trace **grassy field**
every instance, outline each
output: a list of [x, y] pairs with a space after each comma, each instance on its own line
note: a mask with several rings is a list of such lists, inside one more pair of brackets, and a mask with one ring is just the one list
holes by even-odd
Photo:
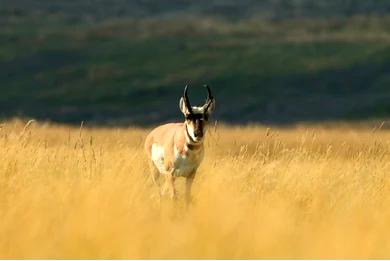
[[258, 126], [235, 127], [221, 126], [210, 129], [206, 142], [206, 155], [194, 185], [194, 204], [187, 210], [182, 202], [183, 184], [178, 180], [179, 199], [174, 210], [167, 208], [167, 203], [158, 204], [156, 191], [148, 177], [145, 156], [142, 147], [147, 130], [135, 128], [79, 128], [41, 123], [33, 123], [27, 126], [21, 120], [2, 123], [0, 132], [0, 258], [390, 258], [390, 176], [390, 133], [389, 129], [339, 125], [327, 126], [299, 126], [281, 129]]

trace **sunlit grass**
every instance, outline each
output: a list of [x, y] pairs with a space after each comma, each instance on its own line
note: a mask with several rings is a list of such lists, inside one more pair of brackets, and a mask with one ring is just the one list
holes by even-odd
[[156, 190], [149, 179], [143, 142], [148, 130], [135, 128], [117, 129], [58, 126], [49, 124], [32, 123], [25, 127], [25, 122], [13, 121], [0, 124], [0, 258], [390, 258], [390, 131], [384, 129], [308, 126], [280, 129], [270, 129], [261, 126], [210, 128], [206, 143], [206, 155], [197, 175], [193, 190], [194, 204], [187, 210], [181, 199], [183, 192], [182, 181], [178, 180], [179, 199], [175, 211], [167, 208], [168, 203], [158, 204]]

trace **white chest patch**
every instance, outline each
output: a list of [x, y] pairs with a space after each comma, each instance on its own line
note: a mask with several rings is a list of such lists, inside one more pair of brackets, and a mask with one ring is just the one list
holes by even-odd
[[[175, 166], [175, 170], [174, 175], [179, 176], [185, 177], [189, 175], [198, 168], [200, 164], [203, 159], [204, 154], [202, 149], [198, 151], [191, 151], [185, 155], [181, 155], [175, 146], [174, 151], [174, 159], [173, 165]], [[164, 148], [157, 144], [153, 144], [151, 154], [152, 160], [160, 173], [164, 173], [164, 159], [165, 155]]]
[[174, 149], [175, 155], [175, 176], [181, 176], [185, 177], [189, 175], [198, 168], [200, 164], [203, 159], [203, 150], [196, 151], [190, 151], [186, 150], [187, 154], [186, 156], [181, 155], [175, 147], [175, 151]]

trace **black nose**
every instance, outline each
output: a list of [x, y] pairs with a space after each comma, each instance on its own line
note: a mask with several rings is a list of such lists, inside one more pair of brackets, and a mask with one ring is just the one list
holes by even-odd
[[203, 131], [197, 130], [199, 131], [195, 131], [194, 133], [195, 137], [199, 138], [197, 137], [203, 137]]

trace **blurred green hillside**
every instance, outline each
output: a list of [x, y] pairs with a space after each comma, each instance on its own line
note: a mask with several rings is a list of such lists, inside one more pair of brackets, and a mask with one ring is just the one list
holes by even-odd
[[381, 118], [390, 117], [390, 1], [275, 1], [216, 1], [130, 1], [120, 0], [70, 1], [28, 0], [10, 1], [0, 0], [0, 117], [24, 116], [63, 122], [129, 123], [152, 124], [180, 118], [178, 100], [186, 83], [193, 85], [190, 95], [194, 103], [202, 103], [205, 95], [201, 85], [205, 83], [211, 84], [217, 99], [216, 119], [234, 123], [257, 122], [288, 123], [298, 121]]

